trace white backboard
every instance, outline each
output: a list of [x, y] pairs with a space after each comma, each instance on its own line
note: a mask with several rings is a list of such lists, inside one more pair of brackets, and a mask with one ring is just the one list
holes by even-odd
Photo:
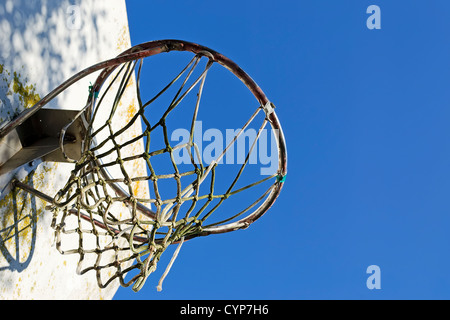
[[[0, 2], [0, 97], [0, 125], [12, 119], [25, 108], [30, 106], [75, 73], [98, 62], [114, 57], [131, 46], [125, 0], [92, 1], [88, 0], [72, 1], [48, 0], [7, 0]], [[119, 285], [117, 279], [105, 289], [98, 288], [95, 272], [88, 272], [83, 275], [76, 274], [78, 255], [61, 255], [55, 248], [54, 231], [51, 227], [52, 213], [45, 208], [48, 204], [21, 191], [11, 192], [7, 188], [1, 190], [0, 203], [0, 299], [112, 299]], [[14, 172], [0, 178], [3, 188], [6, 181], [14, 175], [42, 192], [53, 196], [66, 183], [73, 164], [38, 162], [26, 165]], [[89, 84], [95, 81], [97, 73], [84, 78], [45, 107], [78, 110], [84, 107], [88, 96]], [[135, 110], [136, 96], [132, 85], [128, 88], [122, 103], [123, 110], [121, 115], [125, 120], [130, 118]], [[142, 196], [148, 196], [148, 185], [144, 183], [136, 187]], [[130, 169], [146, 173], [145, 167], [138, 166]], [[141, 132], [140, 125], [135, 125], [134, 130]]]

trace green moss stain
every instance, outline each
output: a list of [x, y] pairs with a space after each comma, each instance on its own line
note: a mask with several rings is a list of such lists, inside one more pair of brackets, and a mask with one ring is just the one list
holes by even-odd
[[22, 80], [21, 81], [20, 76], [21, 75], [14, 72], [13, 83], [13, 92], [19, 95], [19, 99], [24, 107], [27, 108], [32, 106], [40, 100], [40, 96], [36, 92], [36, 87], [33, 85], [28, 85], [24, 84]]
[[[17, 95], [17, 97], [20, 103], [20, 107], [25, 108], [29, 108], [38, 102], [41, 98], [37, 91], [37, 87], [33, 84], [27, 84], [28, 80], [23, 78], [20, 73], [8, 71], [4, 66], [5, 65], [0, 64], [0, 81], [2, 82], [0, 85], [7, 96]], [[0, 96], [0, 99], [4, 99], [5, 97]]]

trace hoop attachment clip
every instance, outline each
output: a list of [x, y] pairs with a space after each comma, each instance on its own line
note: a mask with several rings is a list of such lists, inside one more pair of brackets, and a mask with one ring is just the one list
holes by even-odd
[[263, 106], [260, 107], [265, 111], [266, 115], [266, 117], [270, 117], [268, 116], [273, 113], [275, 108], [275, 105], [271, 102], [269, 101]]

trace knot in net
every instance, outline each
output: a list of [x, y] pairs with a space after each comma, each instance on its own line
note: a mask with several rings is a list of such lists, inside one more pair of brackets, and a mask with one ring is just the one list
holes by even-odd
[[[215, 157], [207, 163], [202, 158], [202, 150], [195, 139], [197, 122], [207, 74], [213, 65], [221, 64], [234, 73], [252, 91], [261, 91], [245, 73], [222, 55], [201, 46], [180, 42], [153, 43], [136, 47], [121, 55], [105, 68], [89, 91], [87, 104], [79, 116], [83, 118], [85, 135], [81, 159], [75, 161], [75, 167], [65, 185], [54, 198], [55, 213], [52, 225], [55, 230], [57, 249], [64, 254], [77, 254], [79, 258], [77, 271], [81, 274], [91, 270], [96, 272], [99, 286], [103, 288], [117, 278], [122, 286], [133, 286], [133, 290], [140, 291], [148, 276], [155, 270], [163, 254], [173, 244], [177, 245], [158, 286], [161, 290], [161, 283], [170, 268], [184, 241], [197, 237], [227, 232], [245, 228], [265, 213], [275, 200], [282, 186], [279, 177], [285, 175], [284, 138], [279, 134], [276, 141], [278, 148], [278, 169], [270, 175], [254, 175], [253, 180], [243, 177], [251, 159], [251, 155], [266, 126], [279, 129], [278, 121], [268, 102], [259, 97], [254, 111], [221, 152], [215, 152]], [[174, 50], [189, 51], [194, 56], [148, 98], [141, 91], [143, 59], [156, 53]], [[236, 164], [232, 175], [227, 168], [221, 177], [219, 172], [227, 166], [224, 160], [227, 153], [249, 126], [258, 120], [254, 140], [249, 143], [244, 160]], [[181, 118], [189, 123], [185, 127], [187, 140], [174, 145], [171, 134]], [[234, 204], [219, 212], [219, 208], [241, 194], [238, 204], [247, 203], [241, 208]], [[123, 96], [135, 94], [135, 105], [123, 106]], [[143, 193], [144, 185], [148, 186], [149, 194]], [[257, 195], [246, 192], [257, 188]], [[178, 110], [182, 110], [180, 117], [175, 115]], [[160, 80], [155, 75], [151, 80]], [[235, 117], [240, 118], [239, 109]], [[184, 157], [180, 164], [181, 152]]]

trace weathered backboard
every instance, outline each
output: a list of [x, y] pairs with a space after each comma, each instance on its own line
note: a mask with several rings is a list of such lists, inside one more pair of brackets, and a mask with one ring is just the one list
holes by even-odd
[[[96, 63], [113, 57], [130, 47], [130, 41], [125, 0], [92, 1], [28, 0], [5, 0], [0, 3], [0, 127], [28, 108], [65, 80], [79, 71]], [[76, 274], [77, 255], [61, 255], [55, 248], [54, 231], [51, 227], [52, 213], [46, 209], [47, 203], [22, 191], [8, 188], [8, 182], [13, 176], [49, 195], [54, 195], [66, 182], [74, 165], [65, 163], [35, 161], [0, 176], [0, 264], [0, 299], [111, 299], [119, 286], [117, 279], [104, 290], [98, 287], [94, 271], [81, 275]], [[98, 72], [83, 79], [56, 98], [45, 108], [79, 110], [84, 107], [89, 93], [90, 82], [94, 83]], [[130, 118], [135, 110], [136, 97], [133, 85], [128, 87], [121, 104], [121, 116], [125, 121]], [[148, 185], [143, 183], [136, 187], [143, 196], [148, 196]], [[144, 166], [132, 166], [128, 169], [147, 173]], [[138, 123], [132, 130], [143, 132]], [[132, 146], [138, 149], [143, 147], [138, 143]]]

